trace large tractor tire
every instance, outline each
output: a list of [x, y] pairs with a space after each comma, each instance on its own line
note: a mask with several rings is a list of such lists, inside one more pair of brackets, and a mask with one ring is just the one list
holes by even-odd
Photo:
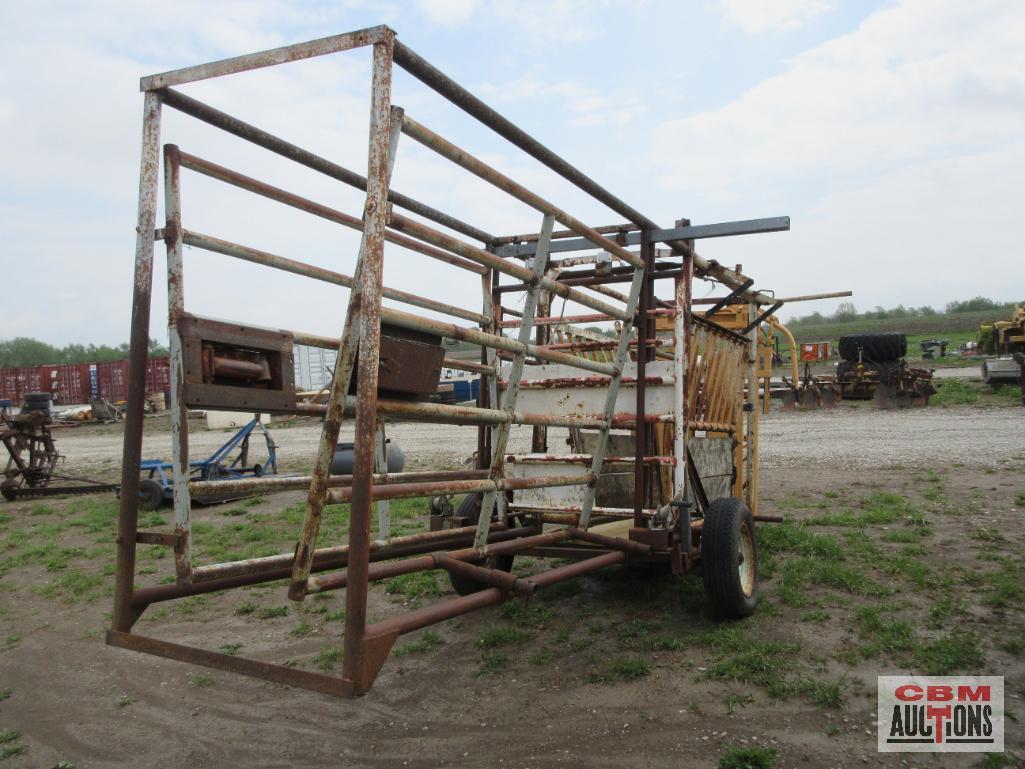
[[[456, 511], [456, 515], [467, 519], [467, 525], [476, 525], [480, 516], [483, 499], [483, 492], [468, 494], [464, 497]], [[449, 571], [448, 575], [453, 589], [461, 596], [467, 596], [490, 586], [466, 576]], [[510, 572], [515, 558], [511, 554], [503, 556], [494, 556], [483, 561], [474, 562], [474, 565], [497, 569], [506, 572]]]
[[841, 336], [839, 342], [839, 351], [842, 359], [854, 362], [858, 360], [860, 347], [863, 361], [883, 362], [901, 359], [907, 355], [907, 340], [905, 334], [896, 332], [886, 332], [884, 333], [856, 334]]
[[758, 591], [758, 551], [752, 513], [743, 501], [735, 498], [718, 498], [711, 503], [705, 513], [701, 539], [701, 558], [704, 586], [713, 611], [719, 617], [725, 619], [740, 619], [751, 615], [756, 608]]

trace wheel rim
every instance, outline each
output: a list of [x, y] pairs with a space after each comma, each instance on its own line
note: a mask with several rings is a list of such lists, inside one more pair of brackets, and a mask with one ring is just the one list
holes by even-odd
[[740, 535], [738, 539], [738, 571], [741, 589], [745, 596], [749, 597], [753, 594], [755, 585], [755, 553], [753, 531], [747, 522], [742, 522], [740, 529]]

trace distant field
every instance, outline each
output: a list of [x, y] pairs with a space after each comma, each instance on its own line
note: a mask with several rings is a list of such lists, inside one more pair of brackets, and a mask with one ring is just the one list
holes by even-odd
[[837, 341], [841, 335], [894, 331], [906, 333], [909, 337], [928, 338], [934, 336], [961, 341], [975, 338], [981, 323], [1009, 316], [1009, 312], [997, 310], [883, 319], [860, 319], [849, 322], [828, 321], [814, 324], [796, 324], [789, 326], [797, 341]]

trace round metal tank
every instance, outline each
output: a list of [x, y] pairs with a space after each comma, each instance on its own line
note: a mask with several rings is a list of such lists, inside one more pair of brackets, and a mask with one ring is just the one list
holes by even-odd
[[[348, 442], [341, 442], [337, 444], [331, 468], [331, 475], [351, 475], [353, 468], [354, 443]], [[405, 453], [401, 447], [389, 438], [386, 443], [387, 473], [401, 472], [405, 464]]]

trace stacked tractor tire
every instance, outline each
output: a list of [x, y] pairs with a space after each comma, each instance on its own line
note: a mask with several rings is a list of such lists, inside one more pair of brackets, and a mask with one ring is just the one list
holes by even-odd
[[[907, 354], [907, 341], [906, 334], [895, 332], [856, 334], [842, 336], [839, 341], [839, 351], [841, 359], [837, 367], [837, 377], [839, 381], [848, 381], [856, 377], [858, 363], [869, 365], [881, 374], [886, 374], [900, 369], [902, 360]], [[872, 392], [867, 392], [860, 397], [871, 397]]]

